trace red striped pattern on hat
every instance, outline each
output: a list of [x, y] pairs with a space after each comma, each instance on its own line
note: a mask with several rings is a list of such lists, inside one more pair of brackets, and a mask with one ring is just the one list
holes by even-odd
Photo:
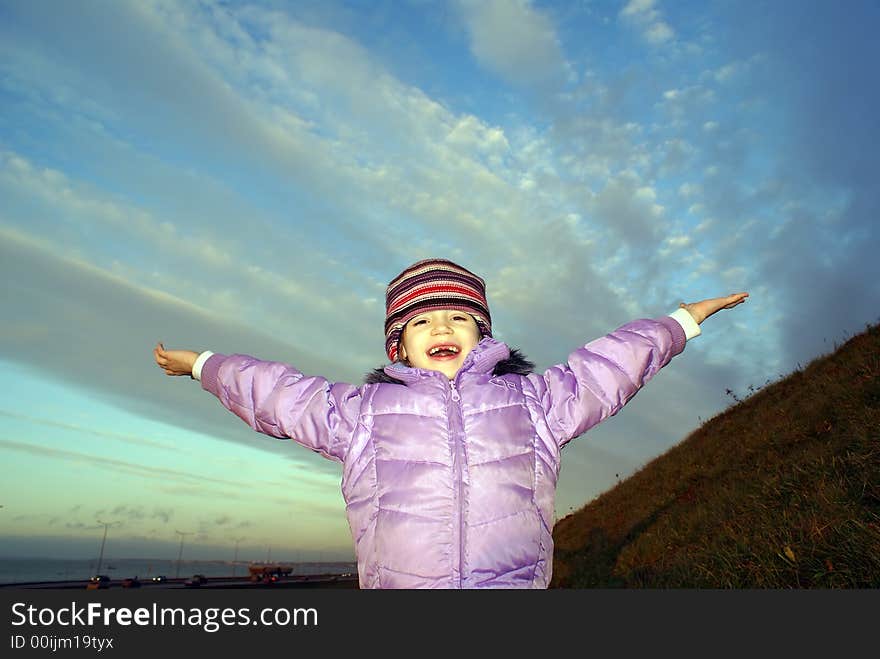
[[466, 298], [470, 299], [475, 303], [486, 306], [486, 299], [471, 289], [457, 285], [451, 282], [432, 282], [427, 285], [414, 287], [408, 294], [396, 300], [393, 306], [387, 310], [388, 314], [393, 314], [410, 302], [417, 301], [417, 299], [425, 296], [438, 295], [447, 296], [456, 294]]
[[473, 316], [483, 336], [491, 336], [491, 319], [485, 294], [485, 283], [483, 279], [463, 267], [445, 259], [426, 259], [408, 267], [390, 282], [386, 290], [386, 352], [392, 361], [396, 361], [400, 337], [407, 322], [420, 313], [446, 309], [464, 311]]

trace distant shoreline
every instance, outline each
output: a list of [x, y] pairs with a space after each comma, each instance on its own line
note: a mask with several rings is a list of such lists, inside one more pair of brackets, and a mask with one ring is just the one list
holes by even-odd
[[357, 573], [357, 564], [352, 561], [317, 561], [309, 562], [275, 561], [183, 560], [179, 562], [171, 559], [125, 559], [113, 557], [104, 559], [99, 568], [97, 559], [0, 558], [0, 587], [44, 587], [37, 584], [74, 584], [78, 587], [85, 587], [85, 583], [96, 574], [108, 575], [112, 583], [119, 583], [128, 578], [136, 578], [144, 585], [157, 586], [151, 579], [158, 576], [173, 584], [184, 580], [196, 574], [202, 574], [211, 581], [218, 580], [237, 582], [249, 580], [250, 568], [276, 566], [282, 568], [288, 579], [303, 581], [305, 577], [338, 576]]

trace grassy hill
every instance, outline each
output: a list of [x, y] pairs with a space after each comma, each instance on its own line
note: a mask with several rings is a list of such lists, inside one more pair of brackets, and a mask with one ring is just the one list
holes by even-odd
[[819, 358], [783, 380], [767, 385], [706, 423], [679, 444], [582, 509], [560, 520], [555, 527], [554, 587], [745, 588], [880, 588], [880, 324], [852, 338], [832, 354]]

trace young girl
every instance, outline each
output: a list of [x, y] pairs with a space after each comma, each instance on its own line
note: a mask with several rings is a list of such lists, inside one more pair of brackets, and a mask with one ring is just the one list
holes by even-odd
[[745, 301], [747, 292], [685, 305], [663, 318], [636, 320], [574, 351], [565, 362], [536, 375], [530, 362], [493, 337], [483, 278], [448, 260], [432, 259], [414, 263], [391, 281], [386, 292], [385, 348], [391, 363], [369, 374], [365, 385], [357, 386], [305, 375], [290, 365], [247, 357], [165, 349], [160, 342], [153, 351], [156, 362], [169, 375], [190, 375], [255, 430], [279, 438], [288, 438], [343, 464], [342, 491], [356, 549], [360, 588], [545, 588], [552, 577], [554, 502], [562, 446], [617, 411], [700, 331], [698, 324], [720, 309], [729, 309]]

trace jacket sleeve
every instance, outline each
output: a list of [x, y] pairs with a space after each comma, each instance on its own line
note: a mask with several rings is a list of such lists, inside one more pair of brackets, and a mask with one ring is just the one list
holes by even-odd
[[651, 378], [676, 355], [684, 349], [686, 337], [681, 325], [674, 319], [667, 316], [656, 320], [644, 319], [633, 321], [605, 336], [589, 343], [570, 354], [566, 363], [551, 367], [542, 374], [528, 376], [536, 382], [548, 424], [560, 447], [608, 417], [616, 414], [638, 391]]
[[360, 389], [347, 383], [332, 383], [323, 377], [306, 376], [289, 364], [262, 361], [246, 355], [231, 355], [213, 354], [201, 368], [201, 382], [203, 389], [216, 395], [222, 404], [257, 431], [278, 438], [288, 438], [331, 459], [343, 462], [357, 421], [361, 397]]

